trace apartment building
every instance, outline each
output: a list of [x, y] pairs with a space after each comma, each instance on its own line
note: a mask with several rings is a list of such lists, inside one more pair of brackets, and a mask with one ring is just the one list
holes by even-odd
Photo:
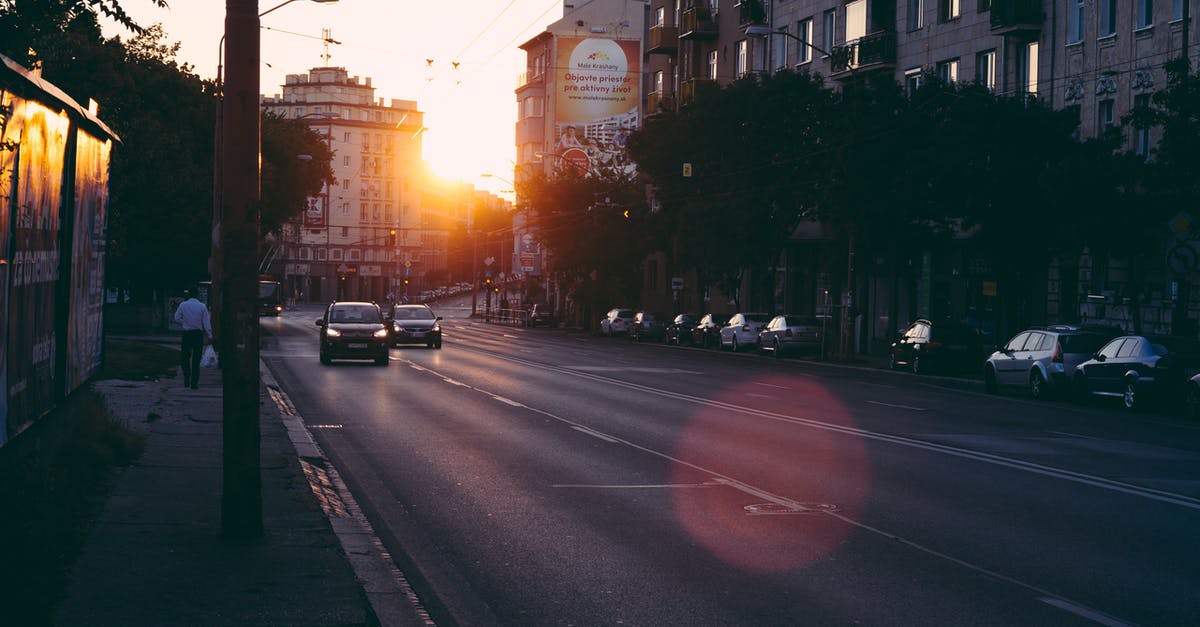
[[352, 76], [342, 67], [316, 67], [305, 73], [287, 75], [280, 95], [260, 98], [263, 109], [305, 121], [327, 140], [334, 153], [332, 167], [337, 183], [326, 187], [318, 197], [311, 198], [304, 216], [284, 226], [268, 270], [283, 279], [285, 291], [299, 290], [306, 300], [359, 299], [383, 300], [389, 291], [402, 292], [405, 278], [420, 277], [435, 267], [445, 267], [445, 229], [428, 226], [420, 206], [425, 171], [422, 160], [423, 115], [415, 101], [377, 98], [369, 77]]

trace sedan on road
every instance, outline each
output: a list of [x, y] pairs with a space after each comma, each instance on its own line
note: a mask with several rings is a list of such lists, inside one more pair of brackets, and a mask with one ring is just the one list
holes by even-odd
[[767, 323], [771, 320], [772, 316], [766, 313], [738, 313], [729, 319], [728, 323], [720, 329], [719, 333], [721, 350], [727, 347], [734, 352], [748, 348], [756, 348], [758, 343], [758, 336]]
[[983, 360], [982, 341], [978, 332], [975, 328], [966, 324], [947, 320], [932, 321], [927, 319], [918, 319], [902, 332], [893, 343], [889, 354], [890, 366], [894, 369], [907, 366], [914, 374], [924, 374], [936, 369], [942, 372], [966, 372], [977, 373]]
[[327, 308], [323, 317], [316, 320], [316, 325], [320, 327], [319, 356], [321, 364], [330, 364], [333, 359], [373, 359], [377, 365], [388, 366], [389, 331], [384, 323], [383, 314], [378, 305], [371, 302], [348, 302], [332, 302]]
[[621, 334], [627, 333], [635, 315], [635, 310], [627, 308], [613, 308], [607, 312], [604, 318], [600, 321], [600, 333], [604, 336], [609, 337]]
[[698, 324], [697, 315], [684, 313], [675, 316], [669, 325], [667, 325], [664, 331], [665, 336], [664, 341], [669, 344], [680, 345], [692, 343], [693, 339], [692, 334], [692, 330]]
[[730, 314], [709, 313], [704, 315], [692, 330], [692, 338], [693, 344], [705, 348], [718, 347], [720, 342], [720, 330], [729, 320]]
[[1076, 368], [1074, 383], [1077, 390], [1084, 398], [1095, 396], [1120, 398], [1126, 409], [1133, 409], [1155, 401], [1175, 405], [1184, 402], [1189, 379], [1200, 371], [1200, 343], [1191, 338], [1149, 335], [1126, 335], [1112, 340], [1098, 351], [1093, 358], [1082, 363]]
[[822, 321], [816, 317], [791, 314], [784, 314], [773, 317], [759, 335], [759, 347], [762, 352], [769, 352], [778, 358], [789, 352], [806, 352], [819, 353], [822, 345]]
[[440, 349], [442, 345], [442, 331], [439, 323], [443, 318], [436, 315], [429, 306], [421, 304], [414, 304], [406, 305], [395, 305], [391, 313], [391, 340], [394, 347], [403, 344], [424, 344], [427, 348]]

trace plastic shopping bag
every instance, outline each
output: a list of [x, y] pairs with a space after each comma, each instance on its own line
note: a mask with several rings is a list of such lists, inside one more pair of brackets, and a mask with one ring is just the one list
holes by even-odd
[[217, 364], [217, 355], [212, 345], [206, 345], [203, 352], [200, 363], [201, 367], [208, 368], [215, 367]]

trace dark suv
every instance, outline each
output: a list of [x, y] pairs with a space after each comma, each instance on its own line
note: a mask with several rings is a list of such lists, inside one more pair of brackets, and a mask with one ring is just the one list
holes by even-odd
[[378, 305], [371, 302], [333, 302], [328, 306], [323, 317], [315, 321], [320, 328], [319, 355], [321, 364], [329, 364], [334, 359], [373, 359], [377, 365], [387, 366], [389, 362], [389, 330], [384, 323], [383, 314]]
[[987, 358], [983, 372], [986, 390], [996, 393], [1001, 387], [1027, 388], [1034, 398], [1041, 398], [1052, 392], [1066, 390], [1074, 379], [1076, 367], [1088, 359], [1110, 340], [1121, 333], [1120, 328], [1059, 324], [1031, 328], [1017, 334]]

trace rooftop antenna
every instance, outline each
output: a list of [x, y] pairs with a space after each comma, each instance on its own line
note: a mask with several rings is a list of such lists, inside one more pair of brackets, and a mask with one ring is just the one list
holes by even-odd
[[329, 45], [332, 40], [331, 35], [331, 29], [325, 27], [322, 31], [323, 49], [322, 58], [324, 66], [328, 66], [331, 56], [329, 50]]

